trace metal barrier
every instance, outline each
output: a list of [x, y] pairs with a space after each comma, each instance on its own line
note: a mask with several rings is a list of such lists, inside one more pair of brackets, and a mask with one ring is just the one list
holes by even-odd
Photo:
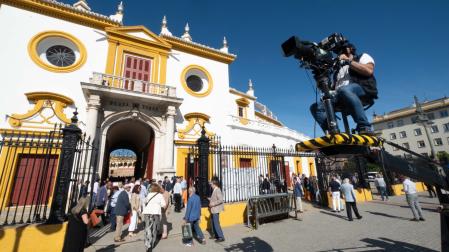
[[260, 224], [260, 220], [266, 218], [276, 216], [280, 216], [284, 215], [288, 218], [290, 212], [294, 211], [295, 216], [296, 220], [298, 218], [296, 202], [296, 199], [293, 194], [289, 193], [282, 193], [278, 194], [272, 194], [257, 196], [250, 197], [247, 203], [247, 226], [257, 229]]

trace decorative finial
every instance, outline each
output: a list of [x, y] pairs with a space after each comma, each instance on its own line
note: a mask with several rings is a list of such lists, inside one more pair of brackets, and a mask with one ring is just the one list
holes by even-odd
[[80, 0], [72, 5], [74, 6], [74, 7], [78, 9], [86, 11], [90, 11], [91, 9], [88, 5], [87, 1], [85, 0]]
[[78, 120], [77, 115], [78, 115], [77, 108], [75, 108], [75, 112], [74, 110], [73, 115], [71, 119], [71, 123], [73, 124], [77, 124]]
[[172, 33], [168, 30], [167, 23], [167, 19], [165, 15], [163, 17], [161, 29], [160, 35], [163, 35], [172, 36]]
[[112, 19], [117, 21], [118, 22], [123, 23], [124, 11], [124, 6], [122, 1], [120, 1], [119, 6], [118, 4], [117, 10], [115, 15], [110, 15], [109, 17]]
[[249, 78], [248, 85], [248, 91], [246, 93], [249, 95], [254, 96], [254, 92], [252, 80], [250, 79]]
[[186, 22], [185, 31], [181, 38], [187, 41], [192, 41], [192, 38], [189, 33], [190, 27], [189, 29], [189, 24], [187, 23]]
[[228, 45], [226, 37], [224, 37], [223, 40], [223, 47], [219, 50], [226, 53], [228, 53]]
[[124, 8], [123, 2], [121, 0], [118, 6], [117, 13], [118, 14], [123, 14]]

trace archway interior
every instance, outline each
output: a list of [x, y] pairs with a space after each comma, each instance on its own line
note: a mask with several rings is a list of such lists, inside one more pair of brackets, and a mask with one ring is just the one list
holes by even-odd
[[129, 149], [116, 149], [110, 153], [108, 175], [108, 177], [112, 178], [117, 179], [125, 178], [134, 176], [136, 166], [137, 156], [135, 152]]
[[[117, 150], [127, 150], [127, 152], [135, 154], [135, 161], [132, 166], [134, 166], [134, 171], [133, 176], [128, 177], [144, 178], [152, 174], [152, 167], [154, 144], [154, 132], [149, 126], [138, 120], [125, 120], [113, 124], [109, 129], [106, 136], [105, 161], [103, 166], [102, 177], [109, 177], [110, 173], [109, 166], [113, 156], [112, 154], [117, 152]], [[118, 178], [110, 177], [111, 180], [120, 180], [126, 178], [124, 177]]]

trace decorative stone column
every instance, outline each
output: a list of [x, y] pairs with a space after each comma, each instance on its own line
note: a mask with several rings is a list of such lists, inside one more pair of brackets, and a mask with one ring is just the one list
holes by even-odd
[[165, 165], [164, 170], [171, 171], [175, 170], [174, 169], [173, 159], [174, 149], [174, 118], [176, 114], [176, 108], [173, 106], [168, 106], [166, 116], [166, 132], [165, 141], [166, 139], [165, 146]]
[[101, 102], [100, 97], [99, 95], [90, 95], [88, 99], [87, 108], [87, 120], [86, 122], [87, 126], [86, 133], [88, 137], [90, 136], [92, 140], [96, 138], [96, 134], [98, 121], [98, 113], [101, 106]]

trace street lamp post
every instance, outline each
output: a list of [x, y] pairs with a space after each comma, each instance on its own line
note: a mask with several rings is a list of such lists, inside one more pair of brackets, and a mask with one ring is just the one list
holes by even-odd
[[429, 120], [427, 116], [423, 111], [421, 105], [418, 101], [418, 100], [417, 96], [414, 96], [415, 105], [416, 107], [416, 111], [418, 115], [417, 122], [422, 123], [422, 124], [424, 128], [427, 139], [429, 143], [431, 154], [431, 159], [435, 159], [435, 153], [433, 145], [428, 131], [427, 126], [428, 124], [432, 124], [433, 122]]

